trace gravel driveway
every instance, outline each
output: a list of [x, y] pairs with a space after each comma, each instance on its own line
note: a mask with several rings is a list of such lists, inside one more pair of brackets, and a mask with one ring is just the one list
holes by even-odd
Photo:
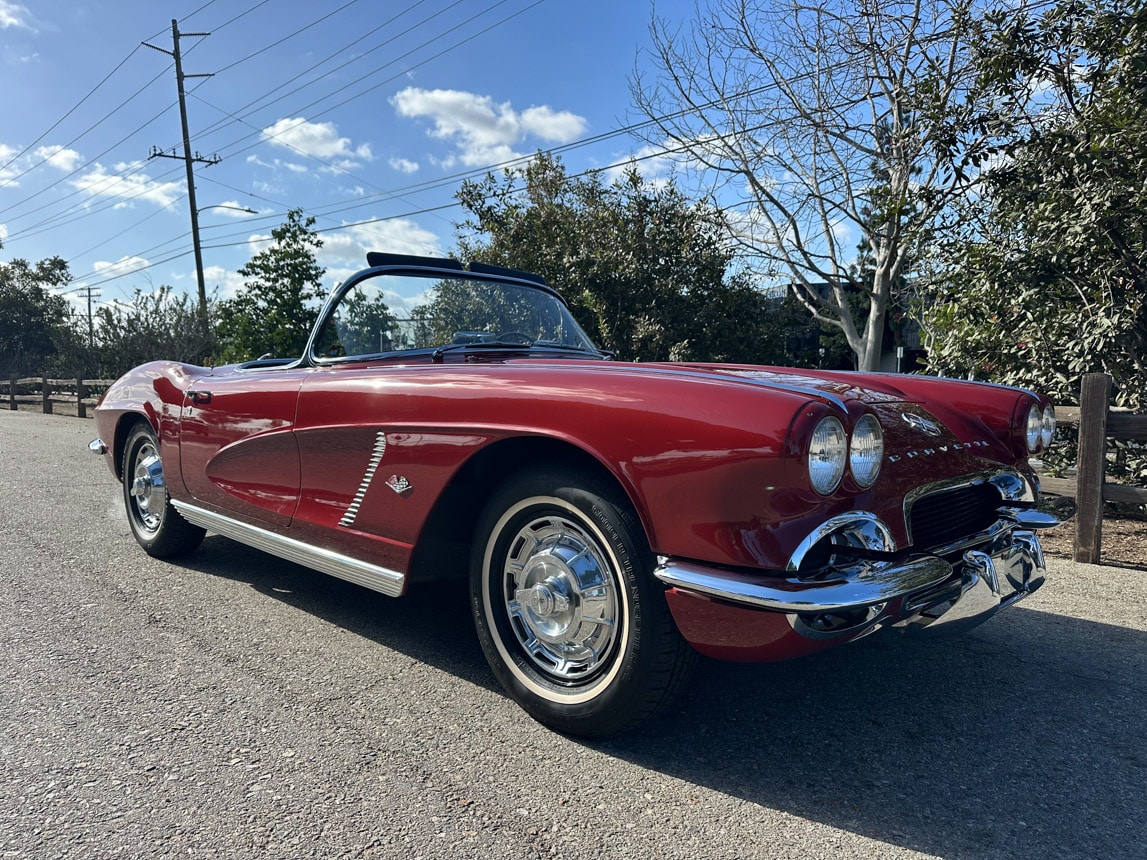
[[175, 565], [150, 559], [130, 539], [116, 485], [102, 461], [85, 451], [95, 424], [80, 419], [0, 412], [0, 643], [0, 858], [541, 858], [903, 858], [1140, 858], [1147, 855], [1147, 689], [1147, 572], [1054, 561], [1048, 585], [1032, 599], [963, 638], [927, 643], [884, 634], [815, 658], [777, 665], [704, 664], [678, 710], [635, 734], [607, 743], [586, 745], [536, 725], [500, 692], [482, 658], [462, 594], [428, 589], [395, 601], [209, 535], [199, 552]]

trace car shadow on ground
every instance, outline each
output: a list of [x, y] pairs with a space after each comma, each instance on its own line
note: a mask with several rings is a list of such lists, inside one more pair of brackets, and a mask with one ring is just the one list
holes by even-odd
[[[1142, 813], [1147, 771], [1147, 632], [1042, 612], [1025, 603], [963, 637], [923, 642], [887, 632], [814, 657], [780, 664], [745, 665], [702, 661], [692, 684], [672, 712], [622, 738], [587, 746], [691, 784], [898, 846], [945, 857], [1142, 857], [1147, 841], [1147, 818]], [[424, 585], [397, 602], [213, 536], [182, 566], [238, 581], [361, 636], [487, 689], [499, 690], [483, 658], [473, 630], [463, 584]]]

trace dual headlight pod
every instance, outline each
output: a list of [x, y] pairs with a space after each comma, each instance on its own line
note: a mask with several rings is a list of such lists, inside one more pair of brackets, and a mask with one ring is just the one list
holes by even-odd
[[879, 422], [873, 414], [866, 414], [855, 423], [850, 441], [840, 420], [832, 416], [824, 417], [813, 431], [809, 449], [808, 464], [810, 480], [814, 489], [821, 495], [828, 495], [836, 489], [843, 477], [846, 465], [850, 468], [853, 479], [860, 488], [867, 488], [874, 483], [879, 474], [883, 457], [883, 435]]
[[1045, 450], [1049, 447], [1053, 437], [1056, 425], [1054, 410], [1053, 406], [1049, 404], [1041, 411], [1038, 405], [1033, 403], [1028, 414], [1026, 429], [1026, 442], [1029, 453], [1036, 453]]

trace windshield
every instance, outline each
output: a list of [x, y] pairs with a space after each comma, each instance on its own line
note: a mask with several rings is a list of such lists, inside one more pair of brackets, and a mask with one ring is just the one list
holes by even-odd
[[443, 277], [439, 275], [384, 273], [357, 283], [344, 293], [325, 320], [314, 344], [314, 356], [320, 360], [420, 350], [462, 349], [508, 344], [598, 353], [596, 347], [578, 325], [563, 302], [549, 290], [473, 277]]

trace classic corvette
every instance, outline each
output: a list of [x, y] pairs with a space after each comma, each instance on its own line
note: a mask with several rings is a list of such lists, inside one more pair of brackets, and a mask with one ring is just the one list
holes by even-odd
[[807, 655], [889, 627], [926, 635], [968, 629], [1041, 587], [1045, 566], [1037, 531], [1062, 520], [1042, 499], [1029, 459], [1049, 446], [1054, 430], [1054, 411], [1045, 396], [1015, 388], [918, 376], [706, 364], [618, 362], [592, 344], [557, 292], [534, 275], [477, 263], [371, 253], [368, 266], [331, 292], [301, 357], [267, 358], [216, 368], [160, 361], [134, 369], [109, 388], [95, 411], [100, 438], [91, 443], [121, 483], [129, 527], [145, 552], [164, 559], [193, 551], [207, 530], [397, 598], [411, 588], [468, 588], [479, 641], [498, 680], [532, 717], [562, 732], [596, 738], [622, 732], [665, 706], [686, 680], [698, 653], [725, 660], [768, 661]]

